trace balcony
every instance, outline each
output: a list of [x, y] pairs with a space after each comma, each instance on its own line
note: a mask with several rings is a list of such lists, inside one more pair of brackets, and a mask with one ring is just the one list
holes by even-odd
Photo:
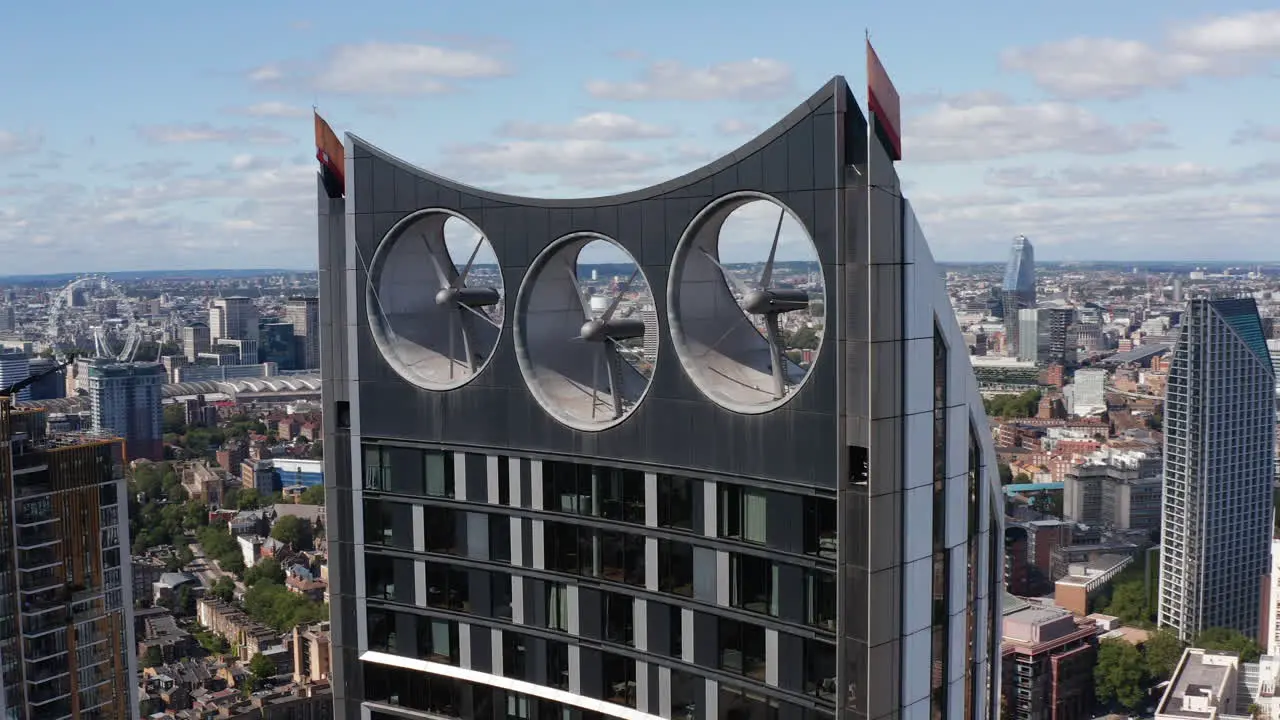
[[16, 546], [20, 549], [33, 549], [61, 541], [61, 536], [58, 531], [57, 518], [35, 521], [39, 524], [29, 524], [24, 526], [21, 522], [21, 514], [16, 535]]
[[65, 607], [35, 614], [28, 614], [23, 616], [21, 625], [23, 637], [35, 637], [52, 631], [66, 628], [68, 617]]
[[44, 545], [38, 547], [20, 550], [18, 557], [18, 567], [22, 570], [33, 570], [54, 565], [60, 563], [62, 559], [61, 554], [50, 545]]

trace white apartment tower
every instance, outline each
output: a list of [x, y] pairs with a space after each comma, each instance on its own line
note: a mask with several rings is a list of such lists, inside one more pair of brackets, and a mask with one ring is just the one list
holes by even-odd
[[1268, 571], [1272, 532], [1272, 485], [1275, 461], [1275, 375], [1255, 301], [1251, 299], [1193, 300], [1184, 314], [1169, 374], [1165, 419], [1165, 459], [1159, 611], [1159, 623], [1175, 630], [1187, 642], [1207, 628], [1226, 627], [1256, 637], [1260, 624], [1260, 586]]
[[[258, 360], [259, 322], [259, 313], [251, 298], [239, 296], [216, 298], [210, 307], [209, 316], [209, 325], [211, 345], [227, 344], [235, 346], [240, 364], [256, 364]], [[237, 341], [233, 343], [225, 343], [220, 341]]]

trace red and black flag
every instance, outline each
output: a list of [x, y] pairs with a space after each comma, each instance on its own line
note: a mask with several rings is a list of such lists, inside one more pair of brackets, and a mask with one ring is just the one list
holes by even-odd
[[328, 123], [315, 112], [315, 139], [317, 150], [316, 157], [319, 162], [322, 181], [329, 197], [335, 199], [345, 196], [345, 157], [343, 145]]
[[868, 39], [866, 43], [868, 90], [868, 105], [874, 120], [875, 133], [893, 161], [902, 160], [901, 133], [901, 116], [899, 95]]

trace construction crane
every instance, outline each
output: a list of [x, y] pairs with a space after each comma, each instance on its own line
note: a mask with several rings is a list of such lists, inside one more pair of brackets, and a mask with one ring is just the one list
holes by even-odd
[[76, 358], [75, 353], [68, 355], [64, 361], [56, 364], [52, 367], [41, 372], [27, 377], [5, 388], [0, 388], [0, 396], [7, 396], [11, 397], [16, 396], [19, 392], [43, 378], [54, 373], [61, 371], [74, 362]]

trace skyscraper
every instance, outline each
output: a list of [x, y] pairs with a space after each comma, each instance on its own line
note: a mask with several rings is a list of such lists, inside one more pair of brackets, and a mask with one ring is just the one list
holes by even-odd
[[[995, 457], [978, 389], [945, 287], [884, 145], [868, 139], [867, 120], [842, 78], [835, 78], [783, 121], [735, 153], [681, 178], [618, 197], [550, 201], [497, 195], [445, 180], [347, 135], [345, 200], [319, 188], [322, 353], [336, 717], [591, 718], [991, 718], [998, 707], [1003, 535]], [[773, 289], [766, 269], [755, 292], [740, 304], [716, 259], [720, 227], [732, 210], [757, 200], [773, 203], [806, 230], [821, 264], [825, 334], [807, 370], [792, 364], [744, 312], [776, 327], [778, 307], [808, 304], [803, 291]], [[655, 293], [655, 323], [592, 318], [578, 286], [576, 254], [588, 241], [608, 242], [634, 259]], [[441, 228], [454, 219], [488, 235], [510, 301], [494, 316], [498, 291], [467, 285], [462, 258], [451, 256]], [[657, 336], [652, 377], [609, 360], [614, 334]]]
[[[30, 374], [31, 359], [27, 352], [19, 349], [0, 347], [0, 389], [26, 379]], [[31, 399], [31, 387], [26, 387], [17, 394], [15, 401], [25, 401]]]
[[1019, 310], [1036, 307], [1036, 285], [1034, 249], [1031, 243], [1025, 236], [1019, 235], [1013, 239], [1010, 255], [1003, 282], [1003, 307], [1006, 338], [1006, 355], [1016, 355], [1020, 353], [1022, 346], [1020, 342]]
[[126, 454], [129, 460], [143, 458], [155, 461], [163, 460], [162, 393], [166, 377], [164, 367], [157, 363], [120, 363], [113, 360], [94, 360], [87, 366], [88, 390], [91, 404], [92, 426], [95, 432], [115, 435], [124, 439]]
[[285, 307], [285, 321], [293, 326], [293, 336], [296, 347], [296, 367], [300, 369], [316, 369], [320, 368], [319, 345], [319, 299], [315, 297], [300, 297], [289, 298]]
[[259, 313], [251, 298], [238, 296], [214, 299], [209, 311], [211, 345], [221, 345], [234, 348], [237, 355], [239, 364], [256, 364], [258, 360], [259, 326]]
[[[211, 331], [209, 326], [204, 323], [196, 322], [182, 328], [182, 339], [184, 354], [188, 362], [195, 363], [199, 355], [210, 351], [211, 341]], [[216, 313], [221, 317], [220, 308]], [[211, 310], [211, 318], [215, 311]]]
[[136, 690], [137, 667], [132, 625], [132, 584], [128, 559], [128, 498], [122, 467], [122, 443], [117, 439], [47, 436], [44, 410], [11, 409], [10, 398], [0, 395], [0, 541], [4, 569], [0, 573], [0, 654], [4, 677], [0, 693], [0, 717], [28, 720], [138, 717]]
[[1159, 624], [1174, 628], [1185, 641], [1210, 627], [1234, 628], [1253, 638], [1260, 625], [1260, 582], [1268, 572], [1272, 522], [1272, 489], [1275, 460], [1275, 375], [1255, 302], [1250, 299], [1192, 300], [1184, 314], [1169, 373], [1165, 414], [1165, 467], [1159, 609]]

